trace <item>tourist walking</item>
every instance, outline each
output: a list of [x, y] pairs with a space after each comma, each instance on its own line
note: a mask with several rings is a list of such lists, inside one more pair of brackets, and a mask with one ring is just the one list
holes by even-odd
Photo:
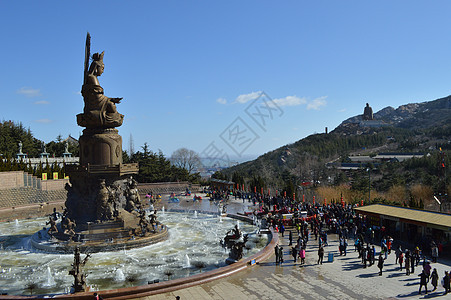
[[414, 253], [415, 262], [415, 266], [418, 266], [420, 260], [420, 256], [421, 252], [418, 246], [417, 246], [414, 251], [413, 253]]
[[429, 278], [431, 274], [430, 273], [432, 268], [431, 267], [429, 262], [425, 262], [427, 263], [423, 264], [423, 269], [425, 273], [428, 277]]
[[364, 268], [368, 267], [367, 266], [367, 249], [366, 247], [362, 247], [361, 252], [362, 265], [363, 264], [364, 264]]
[[299, 255], [301, 259], [301, 263], [302, 265], [305, 264], [305, 256], [306, 254], [305, 249], [306, 248], [302, 247], [299, 253]]
[[283, 263], [284, 262], [283, 255], [283, 247], [280, 247], [279, 250], [279, 259], [280, 263]]
[[421, 290], [422, 286], [424, 286], [426, 291], [426, 295], [428, 293], [427, 288], [427, 283], [429, 279], [429, 278], [425, 272], [426, 271], [422, 270], [422, 273], [417, 276], [420, 276], [420, 281], [419, 294], [421, 294]]
[[374, 245], [372, 246], [371, 255], [371, 264], [372, 266], [375, 262], [376, 250]]
[[383, 259], [382, 254], [379, 255], [378, 263], [378, 267], [380, 271], [379, 274], [379, 276], [382, 276], [382, 272], [384, 264], [384, 257]]
[[435, 267], [433, 270], [430, 279], [431, 277], [431, 283], [433, 287], [434, 287], [432, 291], [435, 291], [437, 289], [438, 281], [438, 273]]
[[280, 226], [280, 232], [282, 236], [283, 238], [284, 236], [285, 228], [283, 223], [281, 221]]
[[293, 238], [291, 229], [289, 232], [289, 246], [293, 245], [292, 244]]
[[395, 260], [395, 264], [399, 263], [398, 262], [399, 257], [402, 252], [402, 249], [400, 245], [395, 251], [396, 258]]
[[434, 241], [432, 244], [431, 250], [432, 249], [431, 253], [432, 255], [432, 260], [435, 264], [437, 262], [438, 254], [438, 248]]
[[317, 264], [322, 264], [323, 262], [324, 253], [324, 249], [321, 245], [318, 250], [318, 260]]
[[445, 271], [445, 276], [443, 278], [443, 286], [445, 290], [445, 296], [450, 290], [450, 276], [448, 272], [449, 271]]
[[296, 247], [292, 247], [291, 249], [291, 253], [294, 261], [294, 263], [296, 263], [296, 259], [298, 255], [298, 251], [297, 251]]
[[406, 275], [410, 275], [410, 259], [411, 259], [409, 250], [406, 250], [405, 259], [405, 263]]
[[279, 245], [277, 244], [274, 249], [275, 251], [276, 263], [277, 265], [280, 261], [279, 254]]
[[401, 272], [402, 270], [403, 263], [404, 261], [404, 256], [402, 251], [400, 254], [399, 252], [398, 259], [400, 267]]

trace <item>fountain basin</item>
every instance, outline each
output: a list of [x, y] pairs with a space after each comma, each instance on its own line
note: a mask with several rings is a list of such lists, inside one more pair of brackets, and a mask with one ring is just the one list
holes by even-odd
[[[36, 249], [45, 252], [68, 253], [73, 254], [75, 247], [78, 247], [82, 253], [88, 253], [112, 251], [116, 251], [125, 249], [127, 250], [146, 246], [166, 240], [170, 234], [166, 226], [158, 226], [156, 232], [148, 236], [130, 238], [125, 232], [122, 239], [121, 234], [118, 230], [112, 232], [115, 236], [110, 240], [104, 238], [109, 236], [105, 230], [100, 230], [103, 232], [93, 233], [86, 233], [82, 234], [83, 237], [87, 237], [87, 241], [81, 242], [75, 242], [71, 240], [63, 241], [54, 239], [48, 235], [46, 230], [42, 229], [31, 236], [31, 245]], [[97, 234], [100, 238], [94, 238]]]
[[[219, 247], [219, 240], [237, 221], [229, 218], [223, 218], [223, 223], [219, 222], [218, 216], [199, 213], [197, 219], [193, 219], [193, 213], [183, 214], [166, 213], [160, 217], [162, 222], [168, 225], [170, 238], [166, 241], [143, 248], [116, 252], [94, 253], [86, 265], [87, 279], [88, 285], [92, 286], [90, 293], [78, 293], [74, 296], [79, 299], [92, 297], [92, 291], [102, 290], [101, 295], [112, 293], [110, 297], [114, 297], [122, 295], [128, 298], [136, 296], [129, 296], [138, 293], [159, 293], [171, 289], [181, 288], [193, 284], [197, 284], [232, 274], [239, 270], [247, 267], [251, 257], [264, 257], [261, 253], [255, 256], [259, 249], [254, 249], [241, 261], [225, 268], [225, 258], [229, 255]], [[9, 257], [11, 264], [20, 264], [19, 273], [15, 278], [8, 269], [3, 267], [5, 260], [0, 260], [4, 272], [0, 274], [0, 286], [21, 285], [21, 289], [5, 291], [11, 294], [28, 294], [27, 290], [22, 289], [26, 284], [34, 280], [41, 286], [48, 280], [45, 278], [37, 280], [34, 275], [47, 275], [47, 266], [52, 265], [52, 274], [60, 290], [52, 291], [51, 287], [36, 289], [32, 294], [59, 294], [54, 296], [66, 298], [75, 295], [60, 295], [68, 290], [60, 289], [71, 286], [72, 278], [67, 274], [73, 259], [72, 255], [61, 254], [40, 258], [40, 266], [31, 266], [28, 257], [34, 257], [37, 261], [42, 254], [29, 249], [30, 245], [27, 238], [19, 238], [13, 243], [9, 243], [4, 251], [13, 255]], [[188, 255], [192, 266], [198, 261], [205, 261], [205, 267], [203, 272], [193, 267], [186, 267], [186, 255]], [[167, 281], [164, 274], [167, 269], [173, 270], [174, 275], [171, 279], [181, 276], [177, 279]], [[253, 233], [255, 227], [243, 224], [243, 232]], [[215, 250], [205, 249], [206, 243], [212, 244]], [[188, 228], [190, 235], [185, 234], [182, 227]], [[211, 237], [213, 242], [204, 241], [207, 236]], [[174, 220], [165, 219], [169, 216], [175, 216]], [[147, 276], [140, 278], [139, 271]], [[26, 222], [18, 226], [26, 227]], [[153, 283], [156, 278], [160, 283]], [[22, 235], [20, 229], [18, 235]], [[0, 233], [3, 233], [1, 226]], [[262, 246], [266, 245], [266, 240]]]

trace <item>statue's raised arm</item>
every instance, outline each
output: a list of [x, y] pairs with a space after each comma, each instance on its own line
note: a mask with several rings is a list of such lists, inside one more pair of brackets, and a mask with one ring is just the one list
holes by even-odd
[[92, 56], [92, 61], [88, 70], [87, 66], [89, 62], [90, 50], [90, 36], [88, 32], [86, 43], [85, 60], [84, 83], [82, 87], [82, 94], [85, 104], [83, 113], [77, 115], [77, 121], [78, 125], [88, 128], [114, 128], [122, 125], [124, 116], [117, 112], [115, 104], [120, 102], [123, 98], [110, 98], [105, 96], [103, 89], [100, 85], [98, 80], [98, 76], [101, 76], [104, 71], [104, 64], [103, 62], [104, 52], [100, 53], [94, 53]]

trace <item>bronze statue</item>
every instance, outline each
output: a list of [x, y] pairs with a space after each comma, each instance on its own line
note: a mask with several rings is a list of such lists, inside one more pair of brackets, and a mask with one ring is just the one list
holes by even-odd
[[96, 201], [96, 212], [97, 220], [100, 221], [109, 220], [113, 219], [113, 210], [111, 206], [111, 204], [109, 200], [110, 196], [110, 192], [107, 186], [106, 187], [105, 179], [101, 179], [100, 182], [99, 186], [100, 185]]
[[54, 219], [52, 216], [49, 216], [49, 221], [45, 223], [47, 224], [45, 225], [50, 225], [50, 227], [48, 231], [49, 236], [50, 235], [53, 235], [53, 233], [57, 233], [58, 231], [55, 220]]
[[122, 125], [124, 116], [117, 112], [115, 103], [119, 103], [123, 98], [110, 98], [104, 95], [104, 90], [100, 85], [97, 77], [102, 75], [104, 71], [104, 64], [103, 62], [104, 52], [100, 53], [94, 53], [92, 56], [92, 62], [88, 70], [88, 66], [90, 54], [90, 36], [88, 32], [87, 36], [85, 56], [85, 63], [84, 82], [81, 92], [85, 102], [84, 113], [77, 115], [77, 121], [78, 125], [88, 128], [114, 128]]
[[127, 200], [125, 209], [130, 212], [134, 212], [137, 208], [138, 210], [141, 208], [141, 204], [139, 195], [137, 187], [137, 181], [130, 176], [126, 193], [126, 196]]
[[86, 276], [82, 271], [82, 267], [87, 263], [88, 259], [90, 256], [90, 254], [87, 254], [83, 261], [81, 260], [80, 255], [80, 250], [77, 246], [75, 249], [74, 256], [74, 262], [72, 265], [72, 270], [69, 271], [69, 275], [75, 276], [74, 277], [74, 283], [72, 286], [74, 293], [87, 291], [86, 290], [86, 282], [85, 280]]
[[364, 109], [363, 120], [372, 120], [374, 119], [373, 115], [373, 111], [371, 107], [370, 107], [368, 103], [366, 103], [366, 107]]
[[248, 240], [248, 236], [247, 234], [243, 236], [243, 241], [239, 241], [232, 244], [230, 252], [229, 254], [229, 258], [236, 261], [240, 260], [243, 256], [243, 248], [244, 248], [246, 243]]

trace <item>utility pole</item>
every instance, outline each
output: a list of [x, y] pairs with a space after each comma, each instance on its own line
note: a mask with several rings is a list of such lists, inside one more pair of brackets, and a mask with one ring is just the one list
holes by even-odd
[[365, 170], [367, 170], [369, 178], [369, 205], [371, 202], [371, 168], [369, 167]]

